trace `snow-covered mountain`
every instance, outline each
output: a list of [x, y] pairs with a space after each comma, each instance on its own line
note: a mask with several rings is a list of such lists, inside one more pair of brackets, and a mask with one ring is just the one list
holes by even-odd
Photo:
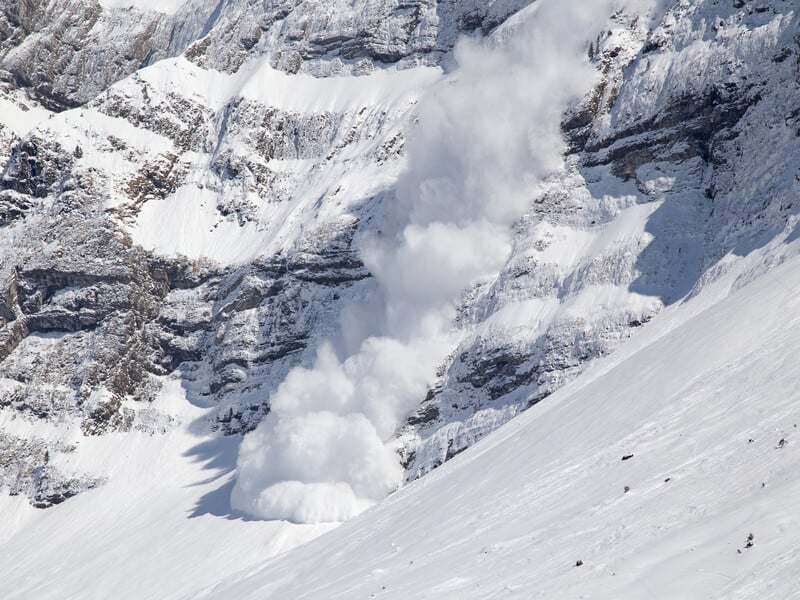
[[[791, 296], [798, 246], [798, 3], [791, 1], [550, 1], [230, 1], [53, 0], [0, 5], [0, 491], [0, 567], [4, 597], [106, 597], [123, 582], [129, 597], [193, 597], [204, 590], [222, 597], [472, 596], [591, 593], [596, 597], [646, 597], [646, 589], [672, 589], [668, 597], [790, 597], [792, 567], [792, 434]], [[234, 575], [333, 527], [250, 520], [242, 514], [326, 522], [359, 513], [401, 482], [421, 479], [371, 511], [266, 567], [264, 574]], [[716, 559], [719, 548], [748, 534], [747, 510], [773, 541]], [[770, 472], [762, 493], [749, 478], [757, 468]], [[469, 447], [532, 407], [484, 443]], [[298, 571], [297, 588], [278, 574]], [[737, 560], [757, 575], [740, 578]], [[618, 465], [616, 455], [631, 451], [636, 457]], [[684, 580], [663, 580], [672, 567]], [[463, 458], [428, 474], [466, 449]]]

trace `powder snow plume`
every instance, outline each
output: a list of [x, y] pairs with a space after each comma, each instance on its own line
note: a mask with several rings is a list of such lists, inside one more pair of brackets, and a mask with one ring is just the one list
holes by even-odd
[[295, 367], [271, 397], [271, 413], [241, 442], [232, 507], [260, 518], [309, 523], [348, 520], [402, 485], [403, 471], [391, 436], [424, 397], [436, 378], [436, 370], [458, 341], [451, 329], [457, 301], [466, 290], [497, 275], [511, 253], [511, 224], [523, 214], [535, 193], [538, 182], [561, 165], [564, 145], [560, 130], [561, 116], [568, 105], [589, 91], [598, 76], [587, 60], [586, 42], [598, 35], [618, 1], [540, 0], [515, 18], [493, 42], [464, 40], [454, 50], [458, 67], [420, 104], [417, 123], [409, 135], [407, 168], [397, 184], [396, 200], [380, 234], [362, 240], [361, 257], [378, 282], [377, 299], [361, 319], [380, 323], [379, 334], [363, 339], [349, 356], [339, 357], [329, 343], [319, 348], [313, 368]]

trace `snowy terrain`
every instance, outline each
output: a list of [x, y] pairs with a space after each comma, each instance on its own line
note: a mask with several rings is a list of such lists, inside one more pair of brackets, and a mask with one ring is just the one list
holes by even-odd
[[[3, 575], [0, 579], [0, 595], [5, 598], [173, 598], [245, 565], [259, 565], [264, 558], [286, 550], [330, 528], [222, 518], [227, 500], [214, 490], [231, 477], [223, 459], [237, 452], [235, 442], [196, 435], [192, 428], [205, 411], [191, 407], [177, 381], [167, 387], [160, 400], [177, 424], [169, 433], [158, 437], [147, 433], [116, 434], [86, 439], [79, 435], [73, 441], [82, 451], [58, 466], [71, 472], [102, 470], [108, 474], [108, 483], [58, 506], [56, 511], [33, 509], [23, 496], [0, 498], [0, 561]], [[4, 423], [4, 428], [26, 437], [34, 432], [18, 430], [18, 423]]]
[[792, 399], [800, 220], [799, 3], [792, 0], [605, 0], [588, 6], [577, 0], [385, 0], [187, 1], [53, 0], [0, 4], [0, 574], [1, 598], [408, 597], [791, 598], [795, 592], [796, 417]]
[[[800, 382], [793, 355], [800, 329], [800, 260], [794, 259], [722, 300], [732, 277], [688, 302], [665, 311], [612, 356], [595, 362], [583, 376], [433, 473], [399, 491], [381, 505], [329, 532], [331, 525], [304, 526], [227, 517], [218, 484], [231, 476], [213, 458], [235, 450], [190, 432], [202, 410], [190, 409], [175, 385], [164, 395], [182, 426], [167, 436], [115, 436], [83, 442], [97, 444], [94, 460], [107, 460], [123, 449], [129, 459], [114, 466], [110, 483], [41, 514], [19, 498], [4, 498], [0, 553], [3, 597], [10, 598], [390, 598], [717, 598], [788, 599], [800, 597], [796, 577], [800, 567], [799, 465], [797, 389]], [[327, 531], [326, 535], [278, 558], [268, 558]]]
[[611, 357], [597, 362], [580, 378], [432, 474], [400, 491], [380, 506], [332, 532], [254, 571], [244, 570], [211, 589], [204, 598], [687, 598], [788, 599], [800, 597], [797, 574], [800, 567], [799, 461], [797, 392], [800, 378], [793, 355], [800, 329], [800, 261], [795, 259], [722, 301], [714, 303], [713, 292], [665, 313]]

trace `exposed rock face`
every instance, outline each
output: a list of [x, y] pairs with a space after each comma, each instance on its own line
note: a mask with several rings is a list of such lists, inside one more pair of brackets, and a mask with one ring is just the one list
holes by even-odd
[[[188, 17], [191, 13], [185, 12], [180, 21], [159, 13], [134, 9], [105, 9], [95, 0], [82, 0], [65, 3], [54, 0], [34, 0], [6, 4], [0, 13], [0, 40], [0, 65], [6, 78], [20, 87], [29, 88], [42, 103], [55, 110], [77, 106], [91, 99], [114, 82], [161, 57], [179, 52], [202, 31], [202, 23]], [[199, 5], [194, 9], [203, 12]]]
[[[497, 282], [465, 307], [465, 318], [480, 323], [454, 357], [441, 382], [410, 421], [407, 435], [419, 445], [406, 457], [409, 478], [416, 477], [474, 443], [475, 439], [575, 377], [591, 359], [607, 353], [665, 306], [712, 283], [717, 275], [729, 269], [744, 269], [742, 284], [795, 249], [782, 243], [795, 238], [797, 170], [787, 158], [797, 152], [796, 100], [791, 98], [798, 86], [797, 43], [793, 31], [797, 24], [797, 12], [781, 3], [740, 3], [694, 2], [671, 5], [650, 24], [620, 15], [621, 27], [593, 43], [590, 53], [604, 75], [594, 94], [564, 118], [564, 130], [572, 151], [566, 174], [553, 179], [551, 188], [535, 201], [529, 217], [519, 224], [516, 253]], [[574, 228], [591, 238], [608, 229], [620, 207], [603, 206], [603, 194], [620, 195], [621, 191], [649, 214], [643, 231], [572, 261], [566, 270], [552, 250], [565, 237], [564, 227]], [[535, 322], [550, 317], [537, 311], [535, 319], [495, 329], [493, 319], [533, 298], [568, 306], [593, 289], [590, 302], [576, 311], [567, 309], [544, 328]], [[622, 286], [648, 300], [627, 305], [607, 299], [599, 287]]]
[[457, 1], [418, 0], [409, 2], [378, 0], [340, 4], [316, 0], [288, 0], [267, 3], [251, 0], [220, 2], [212, 0], [188, 0], [162, 12], [160, 6], [142, 10], [136, 2], [130, 7], [108, 8], [99, 0], [76, 0], [66, 3], [55, 0], [33, 0], [5, 5], [0, 13], [0, 77], [32, 92], [41, 103], [55, 111], [87, 103], [118, 80], [165, 57], [176, 56], [188, 48], [187, 58], [206, 68], [235, 72], [251, 57], [268, 54], [274, 67], [289, 72], [308, 71], [321, 76], [345, 72], [366, 73], [383, 64], [407, 60], [410, 66], [419, 61], [437, 62], [454, 44], [460, 32], [490, 31], [531, 0]]
[[82, 492], [93, 488], [103, 482], [89, 475], [70, 476], [61, 473], [49, 463], [51, 451], [70, 454], [76, 450], [75, 446], [47, 445], [37, 440], [30, 440], [2, 433], [0, 437], [0, 482], [10, 495], [25, 494], [35, 508], [48, 508]]
[[[81, 450], [53, 440], [77, 428], [84, 436], [131, 430], [162, 432], [171, 422], [159, 409], [158, 392], [165, 376], [180, 377], [189, 401], [218, 407], [209, 426], [227, 435], [248, 432], [269, 412], [268, 397], [292, 366], [310, 361], [321, 339], [342, 337], [340, 312], [366, 301], [374, 285], [358, 254], [358, 236], [375, 229], [392, 198], [414, 105], [436, 79], [460, 33], [489, 34], [529, 1], [386, 1], [187, 2], [170, 13], [103, 7], [95, 1], [60, 2], [19, 2], [0, 9], [0, 64], [6, 84], [0, 99], [22, 113], [45, 115], [30, 131], [0, 114], [0, 413], [5, 420], [22, 419], [37, 431], [27, 440], [5, 433], [0, 440], [0, 484], [44, 507], [102, 482], [103, 474], [59, 473], [44, 457]], [[454, 327], [463, 334], [460, 347], [440, 370], [440, 380], [400, 432], [409, 480], [422, 475], [573, 379], [595, 358], [610, 352], [665, 307], [712, 282], [723, 269], [741, 269], [743, 283], [794, 250], [799, 122], [797, 18], [793, 2], [729, 3], [699, 0], [672, 4], [652, 17], [620, 13], [607, 34], [592, 42], [589, 52], [603, 77], [591, 96], [564, 116], [563, 129], [570, 148], [564, 167], [532, 197], [529, 213], [515, 226], [514, 253], [497, 280], [466, 292]], [[48, 119], [41, 106], [61, 113]]]

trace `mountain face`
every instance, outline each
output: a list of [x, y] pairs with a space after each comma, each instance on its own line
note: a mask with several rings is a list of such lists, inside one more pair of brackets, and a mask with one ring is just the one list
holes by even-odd
[[[340, 349], [373, 300], [380, 285], [362, 257], [364, 240], [382, 233], [393, 217], [415, 127], [426, 127], [417, 109], [460, 71], [455, 42], [464, 36], [502, 46], [523, 19], [535, 19], [538, 1], [293, 1], [164, 2], [158, 11], [139, 1], [6, 2], [0, 9], [0, 418], [0, 487], [42, 509], [110, 481], [110, 469], [89, 467], [80, 456], [90, 437], [168, 434], [181, 420], [163, 404], [164, 390], [177, 380], [187, 403], [206, 410], [192, 427], [235, 439], [254, 430], [270, 411], [270, 399], [294, 367], [310, 365], [326, 339]], [[584, 47], [594, 73], [590, 92], [558, 115], [566, 150], [561, 165], [528, 189], [524, 214], [513, 222], [510, 254], [499, 272], [461, 292], [449, 326], [457, 342], [392, 438], [409, 482], [421, 477], [574, 379], [594, 360], [611, 353], [666, 308], [704, 294], [722, 298], [795, 254], [800, 120], [796, 2], [694, 1], [625, 4]], [[487, 176], [500, 164], [486, 159]]]
[[[433, 67], [444, 58], [461, 32], [494, 27], [519, 5], [420, 2], [401, 6], [380, 2], [333, 11], [329, 3], [178, 3], [165, 13], [119, 3], [14, 3], [4, 9], [2, 64], [4, 79], [2, 210], [3, 238], [3, 408], [11, 417], [79, 428], [85, 436], [136, 428], [156, 432], [168, 427], [155, 402], [161, 377], [180, 369], [190, 397], [219, 406], [212, 428], [230, 436], [252, 429], [267, 410], [269, 392], [335, 325], [342, 306], [360, 295], [369, 277], [351, 245], [361, 215], [349, 209], [389, 187], [399, 168], [405, 113], [439, 71]], [[96, 477], [58, 475], [43, 458], [62, 449], [4, 434], [3, 482], [15, 493], [26, 493], [36, 505], [47, 506], [96, 483]], [[140, 71], [147, 64], [185, 51], [183, 56]], [[178, 235], [163, 227], [170, 220], [178, 227]], [[158, 211], [179, 209], [169, 218]]]

